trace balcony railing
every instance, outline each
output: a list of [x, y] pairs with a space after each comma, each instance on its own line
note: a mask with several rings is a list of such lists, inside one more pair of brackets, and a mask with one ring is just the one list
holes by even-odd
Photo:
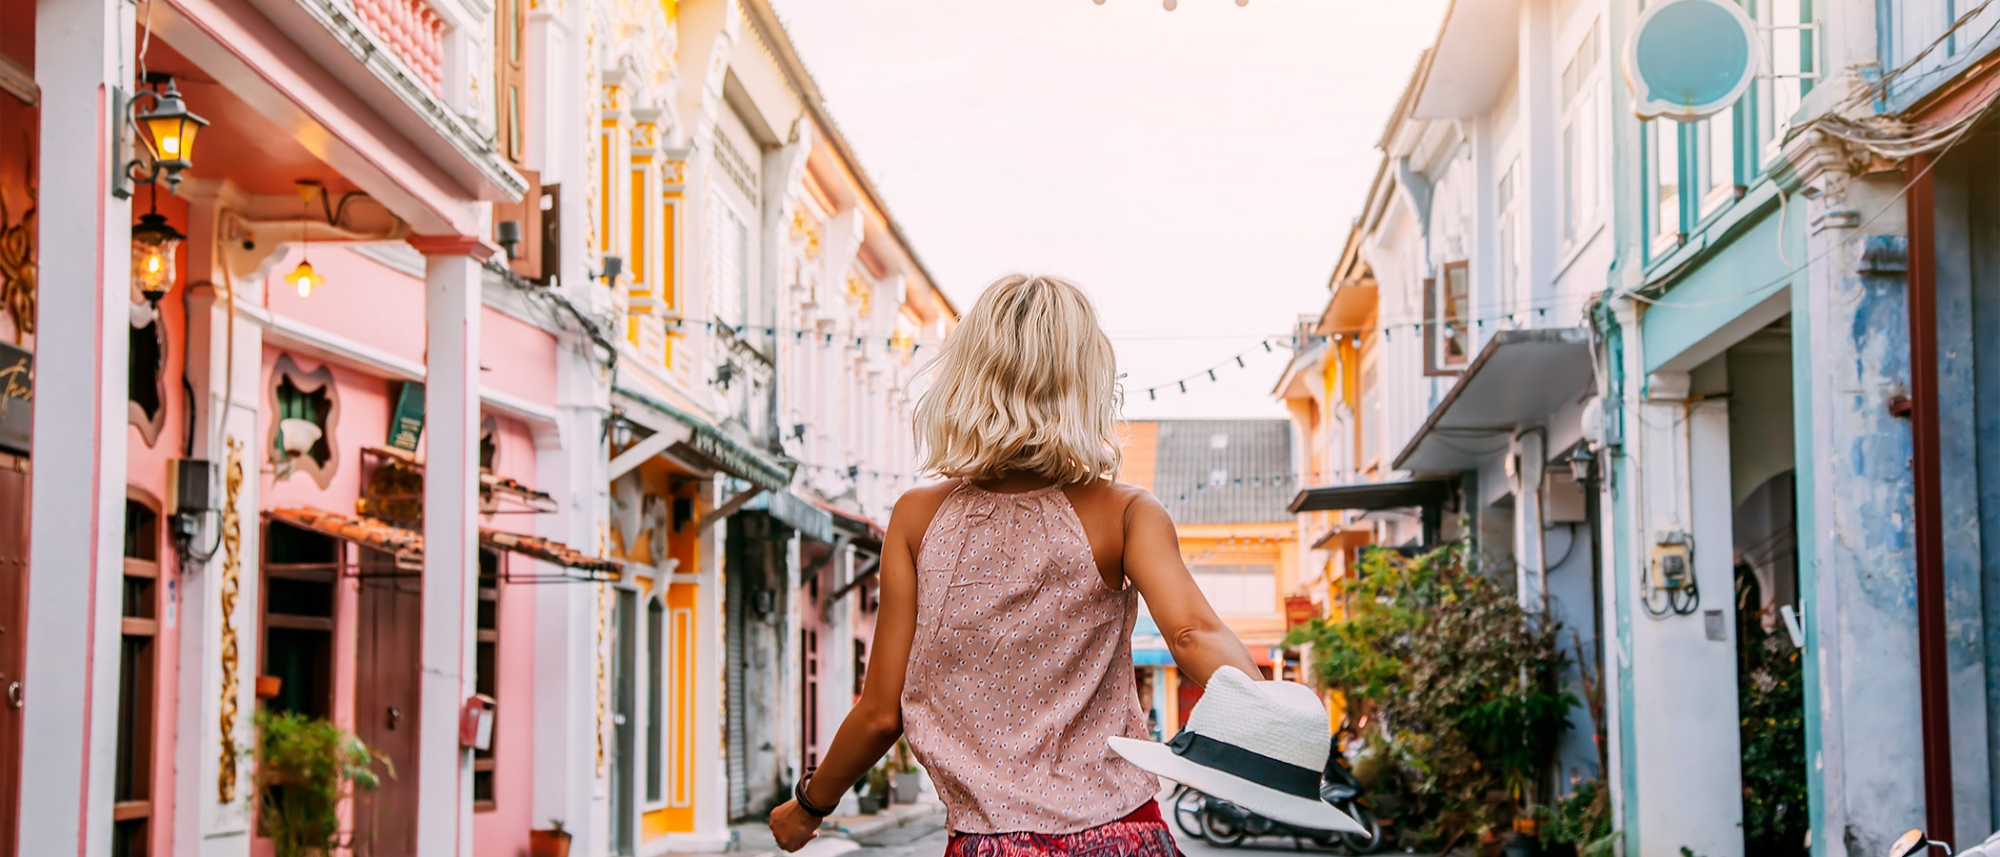
[[424, 0], [352, 0], [357, 14], [376, 34], [435, 95], [441, 92], [444, 22]]

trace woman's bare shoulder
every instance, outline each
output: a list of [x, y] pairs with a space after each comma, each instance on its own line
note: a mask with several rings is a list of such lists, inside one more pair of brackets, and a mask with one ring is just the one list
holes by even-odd
[[896, 501], [889, 524], [889, 531], [904, 538], [913, 549], [917, 547], [941, 507], [962, 480], [954, 478], [906, 490]]
[[1121, 519], [1133, 509], [1155, 507], [1159, 505], [1147, 489], [1132, 484], [1108, 479], [1101, 479], [1076, 485], [1065, 489], [1073, 504], [1078, 506], [1080, 511], [1087, 505], [1092, 512]]

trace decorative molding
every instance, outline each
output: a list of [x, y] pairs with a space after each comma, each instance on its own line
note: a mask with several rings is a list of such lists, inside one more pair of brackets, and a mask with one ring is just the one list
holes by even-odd
[[481, 237], [460, 235], [422, 236], [410, 236], [406, 242], [426, 257], [443, 256], [447, 257], [466, 256], [477, 262], [483, 262], [500, 253], [500, 247]]
[[[601, 583], [597, 586], [597, 612], [595, 658], [596, 662], [596, 682], [595, 757], [596, 775], [601, 778], [607, 775], [607, 741], [609, 679], [606, 660], [609, 614], [608, 586]], [[605, 552], [600, 548], [600, 556]]]
[[372, 35], [371, 27], [359, 20], [345, 0], [299, 0], [299, 6], [329, 31], [354, 59], [372, 72], [407, 106], [415, 111], [455, 149], [486, 178], [516, 200], [528, 192], [526, 180], [508, 164], [490, 140], [480, 134], [462, 117], [450, 109], [402, 60]]
[[422, 254], [406, 242], [351, 243], [347, 248], [356, 254], [421, 281], [426, 278], [426, 264]]
[[236, 743], [239, 689], [238, 668], [239, 654], [236, 628], [233, 619], [240, 588], [241, 521], [238, 505], [244, 474], [241, 460], [243, 444], [231, 434], [226, 440], [228, 449], [225, 474], [225, 494], [222, 518], [222, 536], [224, 552], [220, 590], [220, 630], [221, 690], [219, 703], [220, 751], [218, 778], [218, 801], [224, 805], [236, 800], [239, 749]]

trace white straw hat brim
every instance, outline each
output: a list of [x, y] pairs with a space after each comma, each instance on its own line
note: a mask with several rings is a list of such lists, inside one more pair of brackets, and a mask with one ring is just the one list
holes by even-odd
[[1112, 749], [1142, 769], [1227, 801], [1256, 814], [1297, 827], [1365, 834], [1366, 830], [1349, 816], [1325, 801], [1299, 797], [1187, 760], [1162, 743], [1112, 736], [1108, 740]]

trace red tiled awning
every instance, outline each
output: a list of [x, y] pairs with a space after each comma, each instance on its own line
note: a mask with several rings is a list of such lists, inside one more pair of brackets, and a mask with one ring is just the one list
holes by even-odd
[[[535, 489], [513, 478], [500, 476], [482, 469], [479, 474], [479, 483], [482, 491], [510, 497], [536, 512], [551, 513], [559, 510], [551, 494]], [[425, 463], [413, 453], [392, 447], [364, 447], [363, 452], [394, 460], [422, 471]]]
[[[410, 570], [422, 569], [423, 534], [363, 516], [351, 516], [310, 507], [290, 507], [271, 510], [265, 514], [270, 519], [356, 543], [361, 546], [393, 555], [398, 568]], [[616, 580], [623, 568], [617, 561], [591, 557], [558, 541], [481, 527], [478, 538], [482, 545], [549, 563], [591, 573], [590, 580]]]

